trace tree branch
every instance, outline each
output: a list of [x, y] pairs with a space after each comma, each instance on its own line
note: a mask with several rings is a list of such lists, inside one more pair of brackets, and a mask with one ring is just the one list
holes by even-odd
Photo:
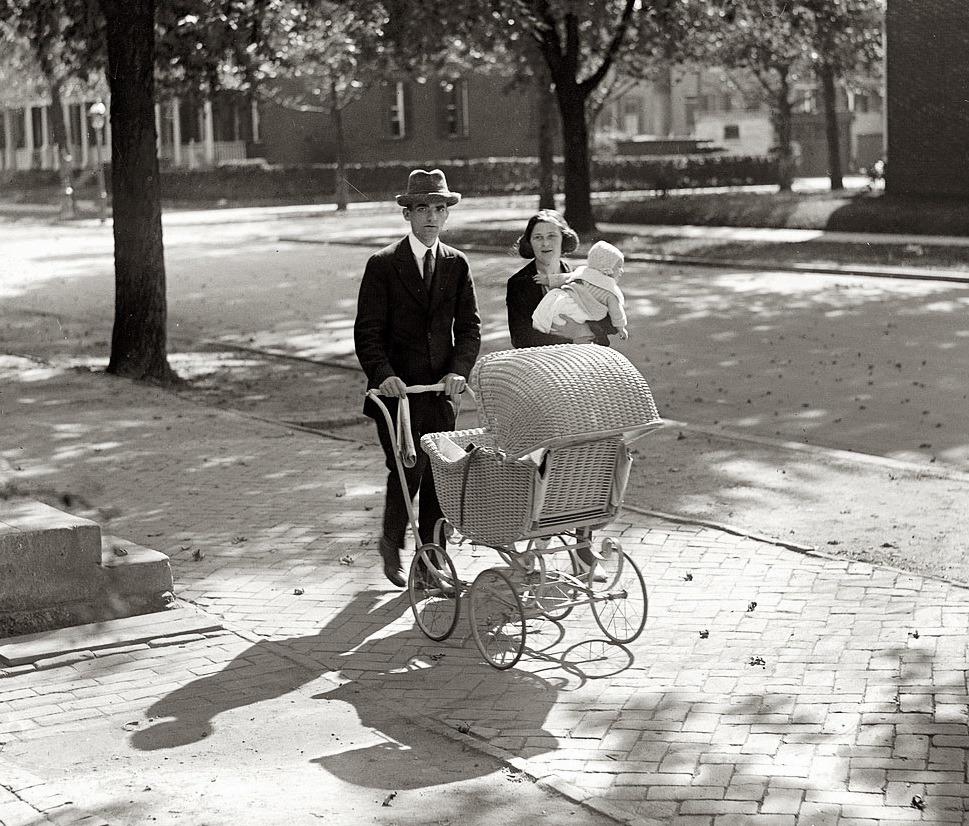
[[618, 25], [599, 68], [578, 85], [584, 95], [589, 94], [601, 81], [611, 67], [625, 38], [636, 4], [636, 0], [627, 0]]

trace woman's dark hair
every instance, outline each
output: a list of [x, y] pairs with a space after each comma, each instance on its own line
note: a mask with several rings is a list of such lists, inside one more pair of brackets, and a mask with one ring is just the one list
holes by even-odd
[[514, 247], [520, 256], [527, 259], [535, 258], [535, 254], [530, 241], [530, 237], [536, 224], [540, 222], [549, 223], [558, 227], [562, 233], [562, 253], [567, 254], [573, 252], [579, 245], [579, 238], [576, 232], [569, 226], [564, 218], [559, 212], [549, 209], [543, 209], [534, 214], [528, 221], [524, 232], [517, 240]]

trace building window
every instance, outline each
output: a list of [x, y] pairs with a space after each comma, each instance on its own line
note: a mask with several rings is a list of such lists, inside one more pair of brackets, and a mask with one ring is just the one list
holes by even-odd
[[82, 108], [80, 104], [73, 103], [68, 106], [68, 115], [67, 126], [69, 137], [68, 141], [73, 147], [80, 148], [81, 144], [81, 137], [84, 127], [85, 118], [82, 113]]
[[859, 114], [881, 113], [881, 102], [880, 97], [876, 94], [870, 93], [859, 93], [853, 95], [852, 106], [852, 111]]
[[684, 103], [686, 126], [688, 134], [694, 134], [696, 123], [696, 117], [700, 104], [700, 99], [696, 96], [687, 96]]
[[740, 136], [740, 129], [738, 124], [728, 124], [724, 126], [724, 140], [739, 140]]
[[459, 79], [449, 79], [440, 81], [439, 90], [441, 123], [443, 135], [449, 138], [463, 138], [469, 136], [468, 119], [468, 98], [467, 81]]
[[45, 107], [30, 107], [32, 135], [34, 148], [40, 148], [46, 144], [43, 126], [43, 110]]
[[407, 117], [405, 101], [406, 97], [406, 90], [403, 82], [396, 82], [388, 85], [389, 100], [388, 105], [388, 134], [390, 138], [400, 139], [406, 137], [407, 133], [406, 125]]
[[801, 98], [794, 107], [794, 111], [809, 114], [814, 114], [818, 112], [817, 101], [817, 91], [812, 89], [804, 91]]

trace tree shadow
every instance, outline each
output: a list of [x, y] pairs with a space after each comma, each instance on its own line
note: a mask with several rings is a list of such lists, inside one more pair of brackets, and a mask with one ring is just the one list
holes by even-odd
[[897, 195], [882, 190], [875, 192], [858, 194], [831, 212], [826, 223], [827, 230], [870, 232], [874, 216], [877, 220], [878, 232], [916, 233], [964, 236], [969, 232], [969, 208], [963, 198], [951, 197], [923, 198]]

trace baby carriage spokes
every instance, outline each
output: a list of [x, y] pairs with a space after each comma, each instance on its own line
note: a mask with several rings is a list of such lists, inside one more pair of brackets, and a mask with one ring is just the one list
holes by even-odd
[[[558, 345], [488, 354], [479, 361], [470, 379], [484, 428], [424, 435], [420, 444], [428, 456], [444, 518], [435, 527], [435, 543], [418, 544], [408, 574], [408, 592], [416, 622], [426, 636], [438, 642], [450, 636], [458, 622], [462, 597], [467, 595], [472, 635], [482, 656], [496, 669], [512, 668], [524, 651], [529, 620], [540, 618], [562, 621], [579, 605], [589, 605], [600, 630], [615, 644], [636, 640], [644, 628], [648, 604], [644, 579], [636, 563], [614, 538], [606, 538], [593, 548], [590, 531], [606, 526], [620, 510], [631, 463], [628, 443], [662, 424], [645, 379], [621, 354], [596, 345]], [[470, 584], [459, 577], [455, 565], [443, 544], [457, 530], [466, 541], [495, 550], [505, 565], [481, 571]], [[417, 456], [410, 434], [407, 401], [400, 403], [396, 427], [384, 403], [370, 390], [396, 439], [398, 472], [403, 486], [403, 466]], [[442, 390], [442, 385], [408, 388], [408, 393]], [[417, 538], [416, 518], [409, 503], [410, 523]]]

